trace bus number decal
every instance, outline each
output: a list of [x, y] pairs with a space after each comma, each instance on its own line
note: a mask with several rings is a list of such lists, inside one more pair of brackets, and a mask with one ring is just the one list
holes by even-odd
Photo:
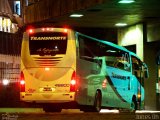
[[35, 89], [29, 88], [28, 91], [30, 93], [32, 93], [36, 91]]

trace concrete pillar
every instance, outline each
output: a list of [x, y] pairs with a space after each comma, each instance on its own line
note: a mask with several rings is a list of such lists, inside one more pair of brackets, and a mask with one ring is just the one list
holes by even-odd
[[149, 79], [148, 79], [144, 82], [145, 88], [145, 107], [148, 111], [148, 109], [151, 110], [156, 110], [156, 75], [157, 77], [156, 70], [156, 62], [155, 64], [156, 60], [155, 62], [156, 53], [155, 55], [156, 52], [153, 44], [149, 43], [151, 44], [147, 44], [147, 42], [144, 46], [144, 62], [148, 65], [149, 73]]

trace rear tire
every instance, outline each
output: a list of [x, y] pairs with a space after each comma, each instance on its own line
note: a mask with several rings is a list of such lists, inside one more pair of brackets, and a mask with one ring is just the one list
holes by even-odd
[[97, 91], [95, 95], [95, 97], [94, 104], [92, 105], [80, 105], [80, 110], [86, 112], [100, 112], [101, 108], [101, 102], [102, 98], [101, 93], [100, 91]]
[[101, 106], [102, 96], [100, 91], [97, 91], [95, 96], [94, 107], [94, 111], [96, 112], [100, 112], [101, 108]]
[[133, 110], [137, 110], [138, 106], [136, 96], [133, 96], [132, 99], [131, 107]]

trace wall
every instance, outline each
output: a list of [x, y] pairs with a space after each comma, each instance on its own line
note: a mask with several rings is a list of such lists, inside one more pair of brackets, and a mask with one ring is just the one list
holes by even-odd
[[136, 45], [136, 53], [140, 58], [143, 62], [143, 25], [141, 24], [137, 24], [137, 25], [125, 28], [122, 28], [118, 30], [118, 45], [122, 46], [135, 45]]
[[160, 23], [159, 23], [153, 22], [155, 23], [151, 23], [147, 25], [147, 42], [151, 42], [160, 41]]
[[149, 72], [149, 79], [145, 82], [146, 94], [146, 99], [145, 103], [146, 105], [146, 109], [149, 109], [154, 110], [156, 107], [156, 90], [155, 92], [156, 85], [155, 87], [156, 83], [156, 71], [155, 56], [155, 51], [153, 46], [148, 44], [147, 44], [143, 47], [145, 47], [144, 57], [145, 61], [148, 66]]
[[104, 2], [104, 0], [42, 0], [38, 2], [37, 2], [34, 4], [27, 6], [25, 10], [24, 22], [27, 24], [37, 22], [44, 21], [48, 19], [58, 18], [56, 17], [58, 16], [62, 16], [75, 11], [83, 10], [96, 5], [100, 4]]

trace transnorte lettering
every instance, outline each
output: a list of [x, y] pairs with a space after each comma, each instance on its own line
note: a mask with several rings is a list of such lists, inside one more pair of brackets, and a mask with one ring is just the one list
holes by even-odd
[[61, 36], [49, 37], [36, 37], [32, 36], [31, 38], [30, 36], [30, 40], [66, 40], [67, 38], [68, 37], [64, 36], [59, 37]]
[[112, 72], [112, 77], [115, 78], [125, 80], [127, 79], [126, 76], [119, 75]]

